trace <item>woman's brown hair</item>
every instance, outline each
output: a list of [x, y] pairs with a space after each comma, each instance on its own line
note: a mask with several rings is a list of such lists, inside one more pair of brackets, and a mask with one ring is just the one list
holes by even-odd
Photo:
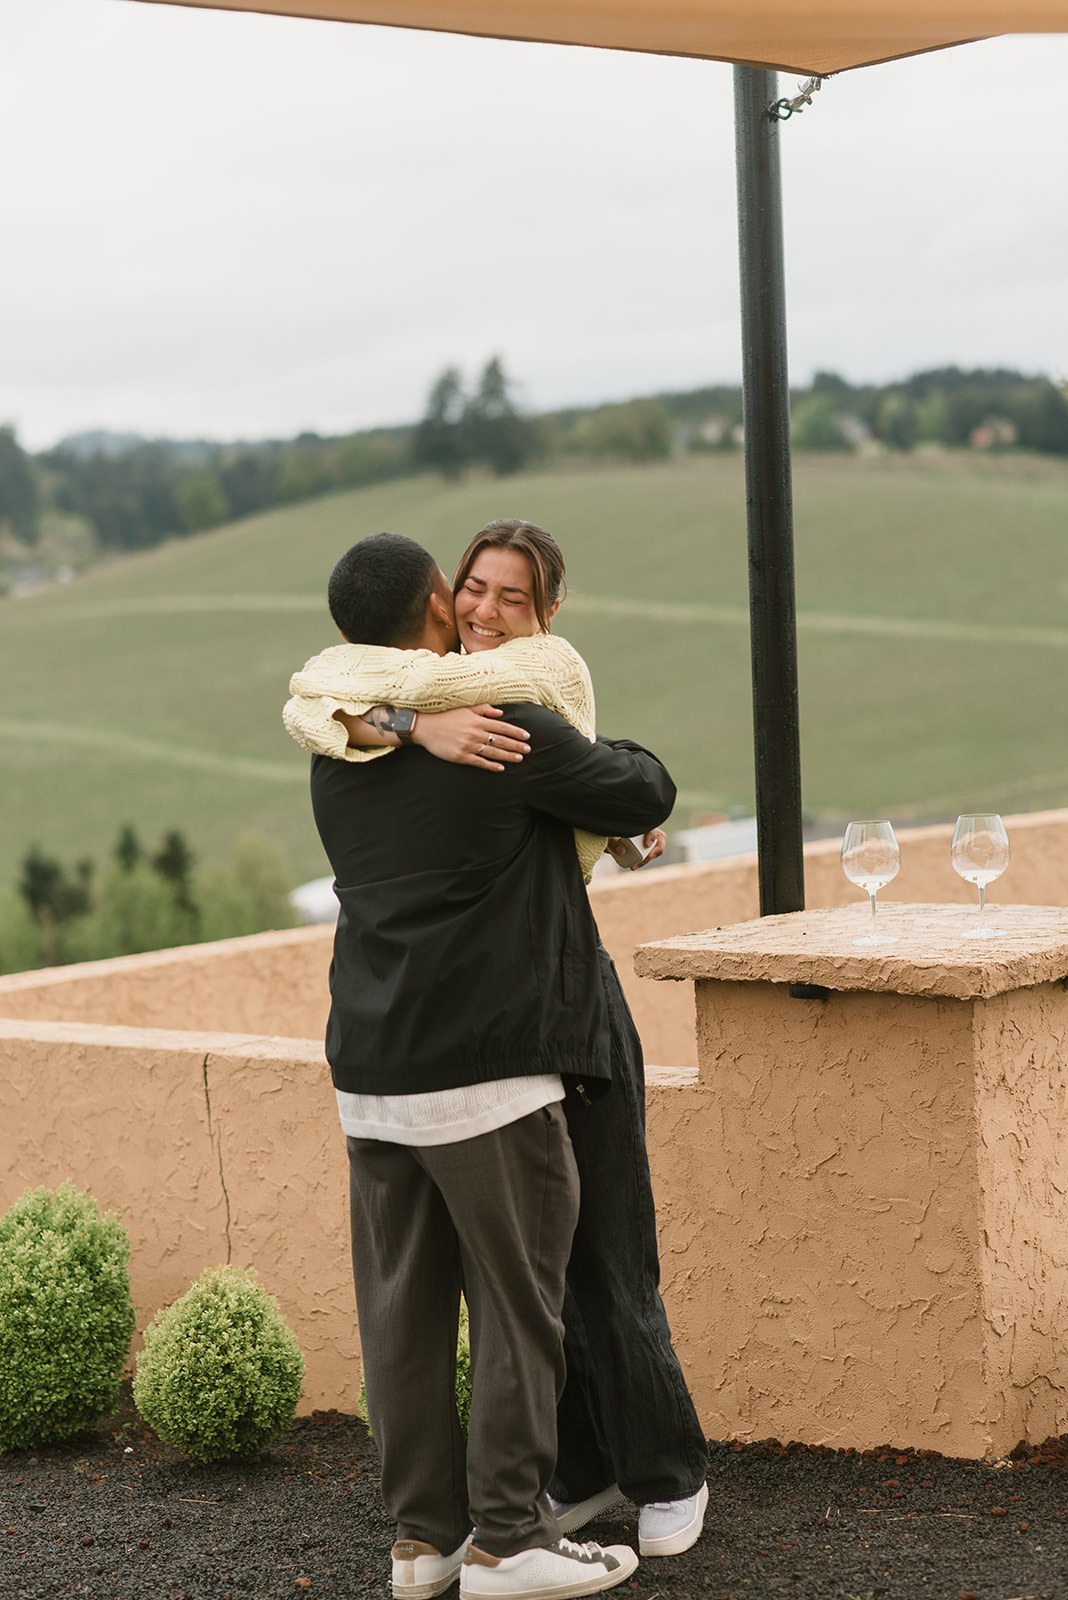
[[501, 519], [488, 524], [475, 535], [460, 558], [453, 581], [454, 595], [462, 587], [478, 554], [487, 547], [515, 550], [526, 556], [531, 569], [533, 605], [541, 630], [548, 633], [550, 626], [550, 613], [555, 603], [562, 599], [566, 593], [564, 560], [561, 551], [552, 536], [539, 526], [521, 519]]

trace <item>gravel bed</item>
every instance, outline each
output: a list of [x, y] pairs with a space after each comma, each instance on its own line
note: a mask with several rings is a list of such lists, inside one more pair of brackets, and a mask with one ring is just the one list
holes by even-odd
[[[73, 1444], [0, 1456], [0, 1600], [46, 1600], [66, 1596], [105, 1600], [291, 1600], [304, 1593], [336, 1600], [378, 1600], [389, 1595], [388, 1550], [392, 1535], [380, 1501], [375, 1449], [358, 1418], [329, 1411], [298, 1420], [270, 1450], [235, 1465], [196, 1466], [159, 1441], [135, 1413], [126, 1390], [122, 1411]], [[681, 1557], [644, 1561], [620, 1594], [647, 1600], [809, 1600], [813, 1596], [906, 1600], [1065, 1600], [1068, 1595], [1068, 1436], [996, 1464], [890, 1449], [860, 1454], [777, 1444], [712, 1443], [706, 1535]], [[607, 1542], [636, 1541], [636, 1512], [628, 1506], [580, 1534]]]

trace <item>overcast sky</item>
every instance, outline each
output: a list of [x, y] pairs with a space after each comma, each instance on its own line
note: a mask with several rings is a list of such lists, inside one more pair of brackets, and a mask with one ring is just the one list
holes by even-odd
[[[287, 436], [307, 427], [327, 433], [417, 417], [434, 374], [451, 362], [470, 372], [499, 352], [532, 409], [738, 379], [739, 357], [731, 70], [714, 63], [105, 0], [5, 0], [0, 10], [0, 285], [0, 414], [32, 449], [89, 426], [212, 438]], [[1068, 36], [999, 39], [844, 75], [825, 84], [811, 109], [782, 126], [791, 374], [800, 383], [822, 366], [857, 380], [884, 380], [935, 364], [1003, 365], [1068, 375], [1068, 182], [1064, 113]]]

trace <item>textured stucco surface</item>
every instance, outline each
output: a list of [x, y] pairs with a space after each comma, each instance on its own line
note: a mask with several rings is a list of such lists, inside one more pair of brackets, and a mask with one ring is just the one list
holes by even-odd
[[990, 1419], [992, 1436], [1037, 1439], [1068, 1432], [1068, 996], [1059, 982], [999, 997], [975, 1007], [977, 1145], [988, 1379], [994, 1405]]
[[204, 1269], [225, 1262], [255, 1267], [296, 1331], [309, 1367], [302, 1410], [333, 1406], [354, 1409], [360, 1385], [357, 1335], [348, 1263], [347, 1178], [344, 1144], [321, 1047], [309, 1041], [0, 1019], [0, 1211], [28, 1187], [54, 1187], [66, 1179], [90, 1191], [105, 1210], [119, 1210], [131, 1237], [131, 1281], [140, 1332], [160, 1307], [180, 1295]]
[[[1068, 987], [1060, 980], [1004, 990], [1006, 962], [1033, 976], [1051, 964], [1064, 913], [1006, 908], [1006, 945], [986, 980], [961, 942], [932, 954], [933, 929], [924, 919], [919, 973], [896, 956], [902, 993], [892, 990], [883, 952], [866, 952], [876, 993], [857, 989], [858, 973], [813, 968], [782, 973], [776, 964], [785, 946], [797, 951], [799, 929], [826, 921], [816, 912], [722, 932], [727, 951], [706, 938], [706, 970], [745, 970], [742, 980], [707, 978], [697, 983], [698, 1074], [650, 1084], [650, 1142], [658, 1188], [667, 1293], [702, 1417], [713, 1435], [768, 1436], [864, 1446], [903, 1440], [953, 1454], [986, 1455], [1068, 1430]], [[824, 1000], [791, 999], [786, 981], [762, 981], [761, 972], [841, 985]], [[653, 960], [690, 960], [696, 940], [654, 950]], [[921, 985], [939, 984], [942, 995], [915, 992]], [[793, 921], [792, 945], [778, 922]]]
[[705, 982], [698, 986], [701, 1081], [687, 1088], [651, 1087], [649, 1126], [662, 1233], [665, 1288], [699, 1411], [712, 1437], [774, 1437], [866, 1447], [894, 1440], [954, 1453], [982, 1453], [986, 1417], [970, 1007], [965, 1003], [847, 993], [824, 1002], [792, 1000], [781, 985]]
[[1037, 906], [1001, 906], [983, 920], [995, 935], [987, 939], [974, 937], [978, 912], [934, 905], [895, 905], [884, 909], [879, 920], [880, 935], [895, 942], [864, 947], [871, 923], [867, 909], [859, 917], [853, 908], [814, 910], [770, 917], [639, 946], [634, 960], [641, 976], [663, 979], [723, 979], [819, 985], [833, 990], [860, 990], [959, 998], [987, 997], [1068, 975], [1068, 909]]
[[328, 1008], [327, 977], [334, 929], [315, 927], [268, 933], [169, 950], [0, 977], [0, 1016], [91, 1022], [151, 1028], [244, 1032], [259, 1036], [323, 1038]]

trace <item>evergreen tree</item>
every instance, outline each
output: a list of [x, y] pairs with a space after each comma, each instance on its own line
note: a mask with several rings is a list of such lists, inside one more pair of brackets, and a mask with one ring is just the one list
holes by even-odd
[[90, 521], [104, 547], [128, 550], [152, 547], [165, 537], [183, 530], [175, 493], [184, 470], [179, 460], [161, 444], [141, 444], [116, 456], [99, 451], [87, 457], [61, 445], [39, 457], [43, 466], [57, 477], [56, 501], [60, 509], [75, 512]]
[[69, 876], [58, 859], [45, 856], [38, 846], [33, 846], [23, 860], [19, 891], [39, 922], [48, 916], [58, 924], [88, 910], [90, 902], [90, 888], [93, 869], [92, 862], [85, 858], [76, 864], [74, 877]]
[[63, 960], [63, 937], [65, 928], [74, 918], [83, 916], [90, 910], [93, 863], [88, 859], [82, 859], [76, 864], [73, 876], [69, 875], [58, 859], [46, 856], [34, 845], [23, 859], [18, 889], [37, 926], [44, 965], [55, 965]]
[[36, 542], [39, 508], [39, 495], [37, 478], [30, 458], [18, 443], [14, 428], [0, 426], [0, 524], [7, 523], [14, 535], [28, 545]]
[[417, 462], [441, 472], [446, 479], [453, 480], [459, 478], [468, 460], [465, 419], [465, 402], [460, 371], [453, 366], [442, 372], [431, 389], [426, 412], [416, 429], [413, 440], [413, 454]]
[[211, 469], [190, 474], [179, 481], [175, 491], [175, 501], [181, 526], [184, 531], [194, 533], [221, 525], [230, 515], [230, 506], [220, 475]]
[[151, 859], [151, 866], [171, 887], [176, 905], [183, 911], [193, 912], [195, 908], [191, 892], [194, 857], [184, 836], [179, 830], [171, 830], [164, 837], [160, 851]]
[[136, 831], [131, 824], [126, 824], [120, 831], [113, 853], [115, 861], [123, 872], [130, 874], [143, 858], [143, 850]]
[[533, 428], [520, 414], [509, 395], [509, 384], [500, 358], [495, 356], [489, 360], [483, 370], [476, 393], [467, 405], [464, 418], [469, 452], [474, 459], [485, 463], [499, 476], [509, 475], [519, 470], [534, 453], [537, 441]]
[[223, 491], [234, 517], [242, 517], [274, 503], [278, 498], [279, 456], [283, 453], [278, 446], [262, 446], [257, 448], [241, 450], [225, 458], [218, 471]]
[[1061, 392], [1046, 380], [1037, 380], [1011, 395], [1007, 410], [1017, 428], [1018, 442], [1023, 447], [1050, 454], [1068, 454], [1068, 404]]
[[886, 392], [879, 405], [876, 422], [876, 430], [879, 437], [892, 448], [908, 452], [914, 448], [917, 436], [915, 405], [906, 393], [895, 390]]

